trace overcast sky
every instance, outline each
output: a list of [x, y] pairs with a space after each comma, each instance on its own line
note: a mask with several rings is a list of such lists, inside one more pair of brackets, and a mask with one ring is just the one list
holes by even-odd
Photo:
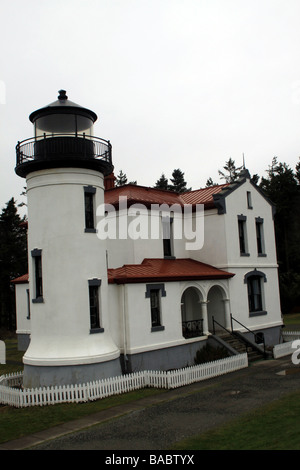
[[13, 0], [9, 2], [0, 0], [1, 12], [0, 127], [1, 177], [0, 195], [1, 209], [12, 196], [20, 202], [20, 193], [26, 182], [14, 173], [16, 142], [33, 136], [33, 129], [28, 117], [31, 112], [56, 100], [60, 89], [66, 89], [69, 99], [96, 112], [98, 120], [95, 126], [95, 135], [111, 141], [116, 175], [122, 169], [129, 179], [146, 186], [153, 186], [163, 172], [169, 179], [174, 168], [181, 168], [189, 185], [194, 189], [205, 186], [208, 177], [220, 183], [218, 172], [230, 157], [241, 166], [244, 152], [246, 165], [251, 174], [264, 175], [274, 156], [294, 168], [300, 156], [300, 0], [50, 0]]

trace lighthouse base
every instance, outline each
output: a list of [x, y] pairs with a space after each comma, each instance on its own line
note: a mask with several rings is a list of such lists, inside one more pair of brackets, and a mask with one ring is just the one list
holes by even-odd
[[24, 388], [32, 388], [47, 387], [63, 385], [82, 384], [90, 382], [109, 378], [122, 375], [120, 360], [119, 358], [105, 362], [89, 364], [84, 364], [60, 366], [36, 366], [24, 364], [23, 385]]

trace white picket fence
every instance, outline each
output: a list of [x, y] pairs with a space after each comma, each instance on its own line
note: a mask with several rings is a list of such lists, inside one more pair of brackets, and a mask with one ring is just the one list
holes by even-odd
[[300, 339], [300, 330], [296, 331], [283, 331], [282, 333], [283, 339], [285, 342], [289, 342], [298, 339]]
[[273, 357], [276, 359], [292, 354], [296, 349], [299, 346], [294, 345], [294, 342], [295, 340], [291, 341], [278, 344], [273, 347]]
[[38, 405], [42, 406], [51, 404], [79, 402], [91, 401], [148, 387], [171, 389], [176, 388], [232, 372], [244, 368], [248, 367], [248, 357], [246, 353], [211, 362], [178, 370], [168, 371], [143, 371], [130, 374], [92, 382], [80, 385], [67, 385], [29, 389], [22, 389], [23, 372], [3, 376], [0, 377], [0, 403], [17, 407], [25, 407]]

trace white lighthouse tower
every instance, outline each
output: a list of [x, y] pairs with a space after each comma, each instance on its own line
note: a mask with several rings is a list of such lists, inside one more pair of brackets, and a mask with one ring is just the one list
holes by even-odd
[[32, 113], [29, 118], [34, 125], [34, 137], [18, 143], [16, 173], [26, 179], [28, 202], [28, 231], [29, 275], [31, 319], [31, 338], [29, 347], [24, 356], [24, 387], [31, 387], [80, 383], [121, 374], [120, 353], [109, 332], [106, 251], [105, 242], [97, 237], [95, 216], [97, 207], [104, 202], [104, 177], [113, 171], [110, 142], [93, 136], [93, 125], [97, 118], [95, 113], [68, 100], [65, 90], [60, 90], [57, 101]]

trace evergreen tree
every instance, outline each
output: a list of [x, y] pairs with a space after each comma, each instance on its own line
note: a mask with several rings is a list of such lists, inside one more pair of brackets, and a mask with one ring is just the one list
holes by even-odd
[[277, 157], [273, 157], [272, 163], [267, 171], [267, 177], [262, 177], [260, 187], [271, 201], [275, 204], [276, 210], [274, 219], [276, 238], [277, 257], [279, 268], [279, 278], [282, 308], [285, 313], [289, 312], [293, 307], [300, 305], [300, 252], [299, 248], [300, 244], [300, 187], [297, 175], [298, 168], [295, 173], [286, 163], [278, 162]]
[[14, 290], [11, 284], [13, 279], [27, 272], [27, 241], [26, 228], [22, 222], [25, 222], [25, 216], [21, 219], [17, 212], [16, 204], [13, 197], [3, 210], [0, 216], [0, 234], [1, 238], [0, 253], [0, 325], [11, 330], [15, 328], [15, 305]]
[[296, 176], [298, 183], [299, 186], [300, 184], [300, 158], [299, 156], [299, 161], [296, 166], [295, 168], [296, 172]]
[[186, 192], [191, 190], [191, 188], [187, 188], [186, 186], [187, 184], [184, 178], [184, 173], [179, 169], [175, 169], [172, 174], [172, 178], [170, 178], [171, 183], [173, 183], [169, 186], [169, 190], [180, 193]]
[[251, 181], [251, 182], [255, 184], [256, 185], [258, 185], [259, 181], [259, 177], [260, 178], [258, 174], [254, 174], [253, 176], [252, 174]]
[[216, 185], [213, 181], [211, 177], [209, 177], [206, 182], [206, 186], [204, 187], [211, 187]]
[[164, 173], [163, 173], [160, 178], [160, 179], [156, 181], [155, 188], [160, 189], [167, 190], [169, 187], [168, 183], [168, 179], [165, 177]]
[[116, 178], [115, 184], [117, 187], [122, 186], [127, 184], [127, 178], [126, 173], [125, 175], [121, 169], [120, 171]]
[[225, 161], [225, 166], [222, 168], [229, 174], [227, 174], [222, 171], [218, 170], [221, 179], [225, 179], [226, 183], [231, 183], [235, 181], [236, 181], [239, 176], [239, 172], [243, 169], [243, 166], [236, 168], [235, 163], [235, 161], [230, 158], [229, 159], [226, 163]]

